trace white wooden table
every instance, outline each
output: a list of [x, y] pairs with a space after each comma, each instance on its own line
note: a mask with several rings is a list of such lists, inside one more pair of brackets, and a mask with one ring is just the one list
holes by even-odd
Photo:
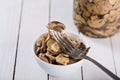
[[[80, 71], [76, 72], [78, 74], [74, 74], [68, 78], [66, 77], [54, 77], [49, 75], [42, 70], [36, 62], [33, 56], [33, 46], [34, 42], [38, 37], [40, 35], [45, 32], [47, 32], [47, 28], [44, 26], [50, 21], [56, 20], [64, 23], [67, 27], [66, 31], [70, 31], [74, 33], [78, 33], [76, 28], [73, 22], [73, 14], [72, 16], [73, 8], [73, 0], [0, 0], [0, 80], [112, 80], [112, 79], [97, 67], [92, 63], [88, 61], [84, 60], [83, 64]], [[116, 34], [116, 35], [110, 38], [100, 39], [96, 39], [87, 37], [81, 34], [79, 34], [81, 38], [83, 38], [88, 45], [91, 46], [91, 50], [90, 50], [88, 55], [90, 56], [99, 62], [114, 73], [120, 77], [120, 34]]]

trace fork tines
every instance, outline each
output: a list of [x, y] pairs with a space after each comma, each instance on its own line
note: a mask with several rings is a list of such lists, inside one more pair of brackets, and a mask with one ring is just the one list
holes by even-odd
[[74, 48], [74, 46], [67, 38], [66, 34], [61, 32], [55, 31], [51, 31], [53, 37], [63, 50], [67, 52], [71, 53]]

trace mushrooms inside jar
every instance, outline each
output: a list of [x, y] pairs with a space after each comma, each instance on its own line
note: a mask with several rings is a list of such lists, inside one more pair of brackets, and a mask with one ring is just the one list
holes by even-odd
[[90, 37], [97, 38], [104, 38], [109, 37], [115, 34], [120, 32], [120, 0], [74, 0], [73, 11], [74, 11], [73, 14], [74, 22], [79, 32], [80, 32]]
[[[50, 30], [53, 30], [61, 32], [65, 30], [65, 28], [64, 24], [61, 23], [57, 21], [53, 21], [49, 23], [48, 23], [47, 27], [48, 29], [48, 33], [44, 34], [39, 37], [35, 43], [34, 49], [37, 56], [42, 60], [46, 62], [51, 64], [62, 65], [67, 65], [80, 61], [80, 59], [74, 59], [71, 57], [61, 49], [59, 45], [54, 39], [50, 33]], [[86, 49], [86, 46], [85, 45], [82, 41], [73, 39], [73, 38], [68, 35], [66, 35], [66, 37], [72, 44], [81, 49], [84, 50]]]

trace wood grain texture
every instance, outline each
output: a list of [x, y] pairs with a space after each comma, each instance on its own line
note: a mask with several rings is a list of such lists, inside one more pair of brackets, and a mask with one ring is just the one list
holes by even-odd
[[34, 53], [33, 48], [35, 40], [42, 34], [46, 32], [47, 32], [47, 30], [46, 26], [49, 21], [59, 21], [65, 24], [66, 26], [66, 30], [67, 32], [71, 32], [79, 35], [86, 44], [91, 47], [90, 51], [89, 51], [88, 55], [99, 62], [111, 71], [116, 74], [120, 77], [120, 57], [120, 34], [117, 34], [110, 38], [100, 39], [91, 38], [84, 35], [80, 33], [80, 35], [78, 32], [73, 20], [73, 0], [23, 0], [23, 4], [21, 0], [0, 0], [0, 80], [112, 80], [111, 78], [96, 66], [92, 63], [86, 60], [83, 60], [83, 64], [79, 71], [72, 75], [73, 76], [65, 77], [57, 77], [49, 75], [42, 70], [35, 60], [33, 55]]
[[74, 25], [73, 16], [73, 0], [51, 0], [51, 8], [50, 12], [51, 10], [50, 19], [51, 21], [55, 21], [56, 20], [62, 22], [64, 24], [65, 24], [66, 27], [66, 31], [74, 33], [78, 34], [76, 33], [78, 32], [76, 26]]
[[49, 2], [50, 1], [44, 0], [24, 0], [23, 7], [22, 19], [21, 24], [20, 34], [18, 50], [17, 57], [15, 75], [15, 80], [47, 80], [47, 75], [39, 66], [35, 60], [34, 56], [33, 55], [34, 53], [33, 48], [35, 40], [42, 34], [46, 32], [47, 32], [47, 30], [45, 26], [48, 22]]
[[21, 0], [0, 0], [0, 80], [12, 80], [13, 74], [14, 64], [16, 49], [17, 40], [19, 25], [20, 14], [21, 6]]
[[111, 37], [112, 45], [113, 51], [113, 55], [115, 63], [115, 65], [116, 69], [115, 67], [117, 75], [120, 77], [120, 33], [118, 34], [114, 35], [116, 36]]

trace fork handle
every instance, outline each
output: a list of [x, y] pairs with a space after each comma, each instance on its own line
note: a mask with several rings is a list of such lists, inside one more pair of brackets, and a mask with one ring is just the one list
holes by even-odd
[[101, 69], [111, 77], [115, 80], [120, 80], [120, 78], [110, 71], [102, 65], [95, 60], [88, 56], [84, 56], [84, 59], [86, 59], [92, 62]]

